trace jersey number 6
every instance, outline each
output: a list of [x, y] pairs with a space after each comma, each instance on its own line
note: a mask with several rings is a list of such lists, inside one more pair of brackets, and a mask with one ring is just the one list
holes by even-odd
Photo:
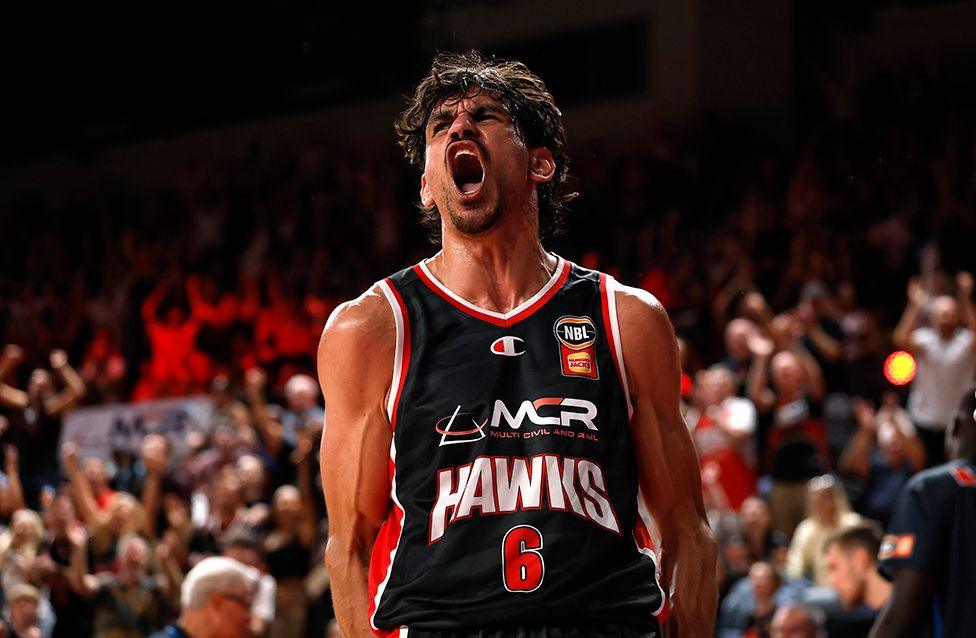
[[503, 583], [507, 591], [512, 592], [526, 593], [534, 591], [540, 587], [545, 572], [543, 559], [539, 551], [543, 548], [543, 541], [541, 533], [534, 527], [527, 525], [520, 525], [510, 529], [504, 536], [502, 548], [502, 561]]

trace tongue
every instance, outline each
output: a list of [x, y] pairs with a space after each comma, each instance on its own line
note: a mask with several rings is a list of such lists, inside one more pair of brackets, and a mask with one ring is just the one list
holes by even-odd
[[481, 181], [477, 182], [467, 182], [460, 184], [460, 191], [465, 194], [471, 194], [477, 191], [481, 185]]

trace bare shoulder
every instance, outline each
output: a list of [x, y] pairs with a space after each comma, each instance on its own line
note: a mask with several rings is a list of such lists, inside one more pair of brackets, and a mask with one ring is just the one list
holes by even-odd
[[320, 381], [324, 383], [327, 379], [352, 377], [364, 373], [374, 374], [386, 369], [391, 370], [396, 338], [396, 327], [390, 306], [378, 283], [356, 298], [345, 302], [335, 308], [328, 319], [322, 333], [318, 348], [318, 368]]
[[614, 287], [615, 302], [617, 310], [617, 318], [621, 326], [622, 338], [626, 352], [628, 342], [638, 341], [642, 343], [648, 340], [654, 341], [660, 339], [665, 342], [673, 340], [673, 330], [665, 308], [655, 296], [646, 290], [616, 283]]
[[674, 332], [665, 308], [655, 296], [645, 290], [616, 283], [614, 291], [622, 350], [632, 391], [638, 391], [643, 387], [650, 385], [661, 388], [660, 380], [671, 372], [677, 383], [677, 352]]

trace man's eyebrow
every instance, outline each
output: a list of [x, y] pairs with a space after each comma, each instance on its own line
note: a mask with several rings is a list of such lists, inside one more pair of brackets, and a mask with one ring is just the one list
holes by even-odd
[[[492, 102], [478, 104], [474, 110], [474, 114], [478, 114], [491, 113], [509, 115], [509, 110], [500, 104]], [[433, 112], [429, 118], [427, 124], [429, 126], [452, 120], [454, 116], [452, 113], [444, 111], [442, 106]]]

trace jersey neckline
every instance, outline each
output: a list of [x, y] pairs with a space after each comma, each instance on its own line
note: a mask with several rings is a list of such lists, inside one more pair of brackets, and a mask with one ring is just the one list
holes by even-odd
[[569, 275], [571, 265], [564, 258], [549, 252], [557, 259], [557, 265], [552, 275], [543, 287], [531, 297], [506, 313], [500, 313], [482, 308], [458, 295], [437, 279], [426, 266], [430, 258], [421, 261], [413, 267], [418, 276], [430, 289], [459, 310], [477, 319], [502, 327], [509, 327], [529, 317], [546, 304], [562, 287]]

